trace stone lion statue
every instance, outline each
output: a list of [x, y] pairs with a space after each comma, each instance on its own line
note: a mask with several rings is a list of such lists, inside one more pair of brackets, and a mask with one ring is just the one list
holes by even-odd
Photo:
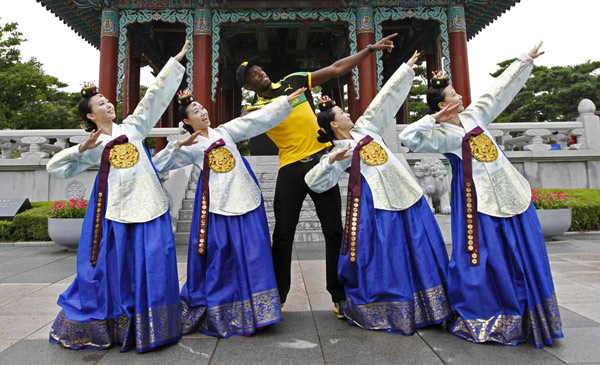
[[417, 181], [422, 188], [427, 201], [433, 213], [450, 214], [449, 187], [447, 180], [448, 173], [441, 160], [433, 157], [426, 157], [416, 163], [413, 170]]

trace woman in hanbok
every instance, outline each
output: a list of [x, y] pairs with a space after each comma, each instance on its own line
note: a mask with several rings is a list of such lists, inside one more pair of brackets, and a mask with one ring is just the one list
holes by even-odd
[[324, 191], [337, 184], [343, 172], [350, 168], [345, 228], [339, 262], [338, 275], [345, 288], [346, 296], [343, 313], [350, 323], [366, 329], [386, 331], [411, 336], [417, 328], [440, 323], [450, 318], [450, 310], [445, 293], [445, 273], [447, 269], [448, 257], [441, 232], [420, 187], [407, 168], [384, 144], [382, 136], [406, 98], [411, 87], [414, 74], [412, 68], [420, 54], [416, 53], [393, 74], [354, 125], [348, 115], [331, 100], [322, 100], [319, 104], [320, 111], [318, 118], [321, 142], [332, 141], [335, 147], [304, 177], [307, 185], [316, 192]]
[[185, 69], [180, 63], [190, 45], [186, 42], [180, 53], [167, 62], [133, 113], [120, 124], [115, 124], [115, 107], [93, 86], [84, 86], [79, 107], [80, 115], [92, 133], [85, 142], [57, 153], [48, 163], [47, 169], [50, 174], [63, 178], [69, 178], [93, 167], [100, 167], [84, 219], [77, 257], [77, 275], [70, 287], [59, 297], [58, 304], [62, 309], [51, 328], [50, 341], [72, 349], [88, 348], [105, 349], [120, 343], [122, 352], [134, 348], [139, 352], [145, 352], [178, 340], [181, 336], [179, 296], [175, 249], [167, 198], [143, 141], [169, 105], [181, 82]]
[[448, 78], [441, 74], [434, 76], [427, 98], [431, 114], [408, 126], [400, 135], [401, 142], [413, 151], [444, 153], [452, 168], [451, 196], [453, 249], [448, 272], [448, 296], [455, 315], [449, 326], [450, 331], [460, 337], [477, 343], [490, 342], [513, 345], [527, 340], [539, 348], [553, 343], [553, 338], [563, 338], [560, 318], [544, 239], [536, 213], [531, 200], [530, 184], [510, 163], [486, 128], [508, 105], [527, 81], [533, 68], [533, 60], [545, 52], [538, 51], [542, 43], [512, 63], [497, 79], [490, 90], [465, 109], [462, 105], [462, 98], [449, 84]]
[[181, 296], [183, 335], [198, 332], [208, 335], [226, 338], [235, 335], [250, 335], [258, 329], [282, 320], [282, 310], [273, 269], [271, 253], [271, 243], [262, 195], [256, 178], [249, 165], [236, 148], [236, 143], [264, 133], [284, 121], [293, 110], [291, 103], [307, 89], [302, 88], [288, 96], [282, 97], [261, 109], [232, 120], [212, 129], [206, 109], [189, 94], [183, 94], [178, 97], [180, 125], [191, 134], [189, 138], [171, 143], [153, 158], [156, 167], [161, 172], [193, 164], [202, 170], [197, 186], [194, 204], [188, 253], [187, 280], [182, 289]]

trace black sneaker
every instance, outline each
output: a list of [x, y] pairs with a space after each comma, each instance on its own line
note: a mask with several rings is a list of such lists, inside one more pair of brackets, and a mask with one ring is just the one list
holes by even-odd
[[335, 312], [338, 319], [345, 319], [344, 310], [346, 304], [346, 300], [342, 300], [334, 304], [334, 312]]

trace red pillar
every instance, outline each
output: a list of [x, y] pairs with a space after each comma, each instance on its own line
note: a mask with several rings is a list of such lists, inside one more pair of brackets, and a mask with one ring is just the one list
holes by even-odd
[[212, 48], [211, 17], [210, 9], [202, 8], [197, 8], [194, 13], [193, 53], [193, 91], [195, 99], [206, 108], [211, 119], [213, 115], [213, 104], [211, 100], [212, 64]]
[[117, 82], [118, 68], [117, 64], [118, 58], [119, 20], [119, 10], [112, 8], [104, 8], [102, 11], [102, 19], [100, 45], [100, 59], [99, 82], [98, 86], [100, 91], [111, 103], [116, 104], [117, 98], [116, 90]]
[[[360, 98], [359, 97], [360, 116], [364, 112], [377, 93], [376, 67], [374, 55], [369, 55], [364, 61], [359, 64], [359, 88]], [[371, 7], [361, 7], [357, 9], [357, 50], [359, 51], [375, 43], [375, 37], [373, 23], [373, 11]]]
[[457, 4], [448, 6], [448, 18], [449, 24], [448, 29], [449, 35], [450, 61], [452, 84], [458, 94], [462, 95], [463, 99], [463, 104], [466, 108], [471, 102], [470, 84], [467, 49], [466, 26], [464, 8], [464, 4]]

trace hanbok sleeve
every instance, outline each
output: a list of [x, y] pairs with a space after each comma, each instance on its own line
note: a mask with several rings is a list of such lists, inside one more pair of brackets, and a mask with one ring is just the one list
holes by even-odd
[[449, 145], [453, 137], [449, 136], [445, 131], [441, 130], [432, 116], [428, 115], [422, 118], [418, 121], [408, 125], [399, 135], [399, 138], [403, 145], [407, 147], [414, 152], [420, 152], [443, 153], [450, 151], [452, 149]]
[[187, 166], [194, 162], [194, 155], [198, 153], [199, 149], [195, 148], [191, 148], [196, 145], [180, 147], [176, 142], [170, 141], [166, 147], [155, 155], [152, 160], [157, 170], [161, 173], [167, 171]]
[[256, 136], [268, 131], [282, 122], [290, 115], [293, 110], [292, 106], [285, 96], [281, 96], [269, 104], [258, 110], [241, 117], [236, 118], [228, 122], [217, 127], [217, 129], [227, 132], [236, 143]]
[[[314, 166], [305, 176], [305, 181], [308, 187], [314, 192], [321, 193], [330, 189], [338, 183], [342, 175], [347, 168], [350, 167], [352, 158], [347, 158], [340, 161], [334, 161], [332, 165], [329, 162], [329, 154], [322, 157], [319, 163]], [[335, 149], [331, 151], [335, 153]]]
[[134, 112], [123, 121], [123, 126], [133, 127], [139, 133], [141, 138], [145, 138], [156, 124], [169, 105], [179, 86], [183, 77], [185, 69], [177, 60], [171, 57], [160, 72], [139, 103]]
[[89, 168], [100, 165], [103, 150], [104, 150], [103, 146], [99, 146], [95, 148], [86, 150], [83, 152], [79, 152], [79, 145], [76, 145], [61, 151], [54, 155], [47, 165], [47, 170], [50, 174], [63, 179], [67, 179], [89, 169]]
[[480, 121], [486, 126], [498, 117], [501, 112], [507, 107], [522, 88], [530, 76], [533, 69], [533, 59], [527, 55], [524, 54], [517, 60], [512, 63], [495, 81], [490, 89], [467, 107], [460, 115], [471, 116]]
[[361, 117], [359, 117], [355, 125], [356, 128], [364, 128], [370, 132], [382, 135], [393, 120], [396, 114], [404, 102], [411, 88], [414, 75], [414, 71], [405, 63], [398, 68], [371, 102]]

